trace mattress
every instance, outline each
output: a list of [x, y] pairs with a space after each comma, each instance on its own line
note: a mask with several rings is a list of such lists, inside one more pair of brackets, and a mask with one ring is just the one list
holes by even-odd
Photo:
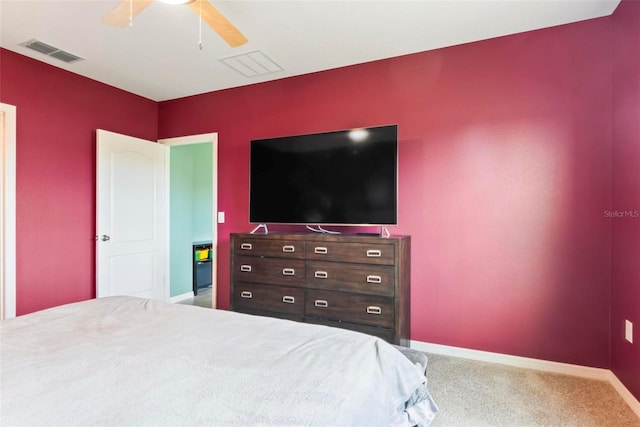
[[181, 426], [212, 425], [345, 426], [430, 425], [438, 410], [428, 391], [424, 370], [391, 345], [375, 337], [341, 329], [130, 297], [108, 297], [58, 307], [0, 322], [0, 422], [3, 426], [38, 425], [71, 426]]
[[403, 346], [394, 345], [394, 347], [406, 357], [419, 368], [422, 372], [426, 372], [428, 361], [426, 354]]

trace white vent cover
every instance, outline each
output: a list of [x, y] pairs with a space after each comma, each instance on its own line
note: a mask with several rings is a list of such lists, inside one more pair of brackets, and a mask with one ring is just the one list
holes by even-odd
[[52, 46], [42, 42], [35, 39], [32, 39], [27, 41], [19, 44], [20, 45], [60, 60], [67, 63], [73, 63], [85, 59], [68, 52]]
[[259, 50], [219, 59], [220, 61], [234, 70], [246, 77], [253, 77], [260, 76], [281, 71], [283, 71], [283, 68]]

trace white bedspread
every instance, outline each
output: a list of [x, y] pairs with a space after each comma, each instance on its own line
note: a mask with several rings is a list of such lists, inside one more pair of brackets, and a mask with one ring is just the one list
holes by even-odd
[[435, 407], [429, 397], [413, 409], [418, 414], [404, 413], [404, 404], [426, 381], [420, 370], [386, 342], [370, 336], [333, 328], [127, 297], [109, 297], [59, 307], [0, 322], [0, 422], [2, 426], [26, 425], [85, 426], [271, 425], [370, 426], [402, 423], [427, 425], [435, 415]]

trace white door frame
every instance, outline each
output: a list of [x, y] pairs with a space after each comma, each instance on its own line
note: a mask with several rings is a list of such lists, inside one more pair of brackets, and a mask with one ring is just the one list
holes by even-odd
[[16, 317], [16, 106], [0, 103], [0, 236], [0, 291], [2, 295], [0, 307], [0, 319]]
[[[212, 201], [212, 246], [215, 255], [212, 259], [212, 308], [216, 308], [217, 304], [217, 258], [218, 254], [217, 245], [218, 240], [217, 219], [218, 206], [217, 201], [218, 178], [217, 174], [218, 166], [218, 133], [207, 133], [205, 134], [191, 135], [187, 136], [161, 139], [157, 142], [170, 147], [175, 146], [202, 143], [212, 143], [212, 164], [213, 168], [212, 181], [213, 194]], [[170, 213], [170, 201], [171, 197], [170, 190], [170, 152], [167, 167], [167, 188], [168, 196], [166, 200], [166, 212]], [[166, 254], [166, 266], [165, 277], [170, 278], [170, 246], [168, 243]], [[169, 229], [171, 221], [170, 218], [167, 222], [167, 241], [169, 241], [170, 230]], [[171, 288], [169, 282], [167, 288]]]

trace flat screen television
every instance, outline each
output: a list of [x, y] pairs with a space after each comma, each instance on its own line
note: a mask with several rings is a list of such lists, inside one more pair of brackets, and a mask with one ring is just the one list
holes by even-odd
[[377, 225], [397, 225], [397, 166], [398, 162], [397, 125], [382, 126], [343, 130], [320, 133], [252, 140], [250, 147], [250, 222], [256, 224]]

